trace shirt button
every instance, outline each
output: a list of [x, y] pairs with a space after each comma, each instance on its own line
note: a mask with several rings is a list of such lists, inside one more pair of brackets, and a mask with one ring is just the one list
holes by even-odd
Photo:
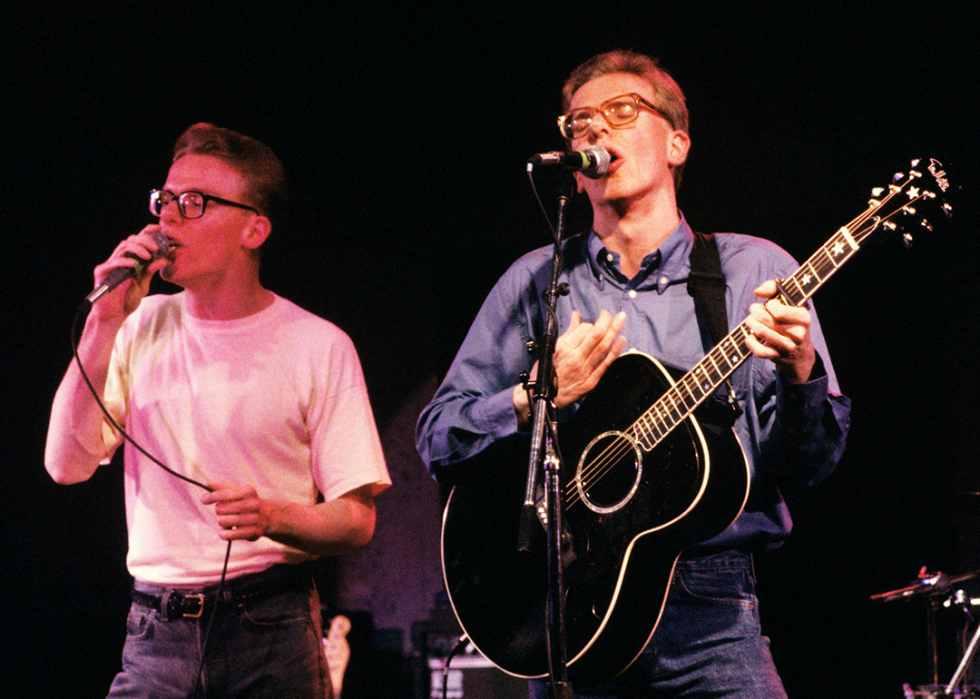
[[665, 276], [661, 276], [659, 279], [659, 283], [662, 285], [666, 285], [668, 283], [669, 279]]
[[635, 290], [630, 290], [628, 293], [628, 294], [631, 299], [636, 297], [636, 295], [637, 295]]

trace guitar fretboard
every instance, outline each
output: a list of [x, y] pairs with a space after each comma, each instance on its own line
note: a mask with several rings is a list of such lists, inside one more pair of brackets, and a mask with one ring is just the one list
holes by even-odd
[[[627, 435], [645, 451], [650, 452], [681, 422], [689, 417], [693, 411], [715, 392], [719, 387], [751, 354], [746, 345], [746, 339], [751, 333], [744, 321], [664, 394], [627, 430]], [[887, 216], [882, 215], [881, 211], [889, 201], [898, 196], [919, 173], [913, 172], [902, 186], [892, 185], [887, 194], [881, 201], [872, 200], [870, 208], [845, 227], [841, 228], [788, 279], [777, 283], [781, 300], [788, 305], [801, 306], [859, 249], [859, 243], [892, 215], [903, 210], [911, 212], [908, 204], [900, 206]], [[909, 189], [909, 198], [913, 201], [933, 194]]]

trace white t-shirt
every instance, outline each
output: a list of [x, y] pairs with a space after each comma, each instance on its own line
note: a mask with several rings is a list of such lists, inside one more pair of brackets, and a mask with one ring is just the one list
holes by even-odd
[[[259, 495], [313, 506], [321, 494], [328, 501], [370, 483], [377, 494], [390, 484], [358, 357], [350, 338], [337, 327], [278, 296], [270, 307], [249, 317], [228, 321], [202, 321], [187, 313], [184, 294], [147, 296], [117, 334], [106, 390], [106, 406], [137, 443], [171, 469], [201, 483], [225, 481], [254, 485]], [[200, 586], [219, 582], [228, 543], [220, 539], [213, 507], [199, 504], [203, 489], [172, 476], [126, 441], [124, 454], [126, 514], [129, 533], [128, 569], [135, 578], [163, 585]], [[233, 541], [227, 577], [261, 571], [276, 563], [295, 563], [311, 558], [302, 552], [264, 537], [255, 542]], [[119, 436], [106, 429], [110, 453], [118, 446]]]

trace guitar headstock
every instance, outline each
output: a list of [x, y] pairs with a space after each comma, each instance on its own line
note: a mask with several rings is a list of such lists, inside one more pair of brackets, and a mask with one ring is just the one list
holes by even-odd
[[909, 171], [896, 173], [887, 187], [878, 187], [873, 190], [868, 210], [845, 227], [855, 240], [859, 242], [877, 230], [882, 229], [900, 234], [906, 247], [911, 246], [915, 233], [922, 231], [932, 231], [936, 213], [946, 219], [952, 217], [952, 205], [949, 200], [949, 194], [955, 189], [951, 184], [945, 167], [942, 162], [933, 158], [912, 160]]

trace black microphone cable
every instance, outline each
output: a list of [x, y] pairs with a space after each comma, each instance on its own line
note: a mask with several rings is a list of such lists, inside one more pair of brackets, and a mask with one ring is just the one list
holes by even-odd
[[[151, 461], [169, 474], [192, 485], [196, 486], [208, 492], [214, 492], [209, 486], [175, 471], [147, 450], [127, 433], [118, 423], [108, 410], [86, 372], [79, 356], [78, 347], [81, 332], [80, 321], [84, 318], [87, 307], [84, 303], [76, 313], [72, 324], [71, 343], [74, 360], [84, 381], [109, 424], [128, 442]], [[195, 685], [188, 697], [194, 697], [200, 684], [211, 630], [225, 586], [232, 541], [228, 540], [220, 581], [215, 594], [215, 605], [209, 620], [202, 645], [200, 664], [195, 680]]]

